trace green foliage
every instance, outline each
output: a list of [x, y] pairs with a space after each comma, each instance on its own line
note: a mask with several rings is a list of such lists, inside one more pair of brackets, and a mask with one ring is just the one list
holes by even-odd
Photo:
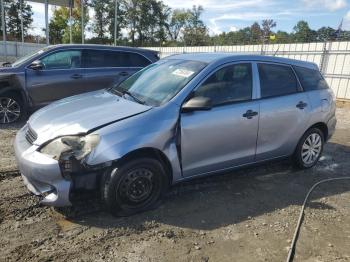
[[301, 42], [299, 43], [310, 42], [315, 42], [317, 39], [317, 32], [313, 30], [311, 30], [307, 22], [302, 20], [298, 22], [294, 28], [295, 33], [294, 34], [294, 38], [295, 42]]
[[201, 19], [202, 18], [200, 18], [204, 10], [202, 6], [193, 6], [192, 10], [187, 11], [189, 15], [188, 20], [185, 27], [184, 26], [183, 37], [184, 41], [186, 45], [193, 46], [207, 45], [209, 38], [208, 34], [208, 30]]
[[[7, 36], [9, 40], [16, 40], [21, 41], [21, 12], [23, 15], [23, 28], [24, 36], [28, 36], [28, 31], [33, 21], [32, 14], [33, 16], [32, 7], [25, 1], [23, 1], [22, 6], [22, 13], [20, 6], [21, 6], [19, 1], [4, 0], [5, 16], [5, 24]], [[0, 14], [0, 22], [1, 20], [1, 12]]]
[[[63, 7], [59, 7], [54, 10], [53, 15], [50, 21], [49, 26], [49, 32], [50, 42], [53, 44], [66, 43], [70, 43], [70, 38], [69, 15], [70, 13], [69, 8]], [[81, 43], [82, 39], [81, 34], [81, 8], [72, 8], [72, 43]], [[89, 21], [89, 17], [88, 12], [86, 7], [84, 10], [84, 27], [86, 28]], [[80, 1], [76, 1], [76, 6], [79, 6]]]
[[[342, 40], [350, 40], [350, 31], [338, 31], [329, 27], [322, 27], [316, 31], [311, 29], [306, 21], [298, 21], [291, 33], [283, 31], [273, 31], [277, 24], [273, 19], [266, 19], [236, 31], [226, 32], [213, 36], [209, 36], [207, 27], [202, 20], [204, 10], [202, 6], [195, 6], [191, 9], [172, 9], [160, 0], [117, 0], [117, 44], [121, 45], [144, 46], [188, 46], [211, 45], [230, 45], [282, 43], [308, 42]], [[85, 42], [90, 43], [97, 43], [110, 44], [114, 43], [115, 0], [85, 0], [86, 4], [93, 8], [95, 14], [91, 24], [91, 28], [94, 35]], [[65, 8], [56, 8], [50, 22], [50, 35], [51, 43], [69, 43], [69, 29], [68, 25], [69, 9]], [[72, 30], [73, 42], [81, 43], [80, 0], [76, 0], [76, 6], [73, 10], [73, 21]], [[87, 8], [85, 8], [85, 26], [88, 21]], [[9, 4], [13, 2], [9, 0], [5, 0]], [[269, 37], [274, 34], [274, 39]]]

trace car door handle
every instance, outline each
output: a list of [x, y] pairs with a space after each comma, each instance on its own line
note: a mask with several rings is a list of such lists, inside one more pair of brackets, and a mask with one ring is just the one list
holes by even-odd
[[83, 75], [79, 74], [74, 74], [70, 76], [72, 77], [71, 78], [75, 79], [79, 79], [83, 77]]
[[300, 109], [305, 109], [303, 108], [307, 107], [307, 103], [306, 103], [302, 101], [301, 101], [295, 106]]
[[119, 75], [122, 76], [128, 76], [130, 74], [127, 72], [120, 72]]
[[254, 116], [258, 115], [258, 112], [256, 112], [252, 110], [247, 110], [246, 113], [243, 114], [243, 118], [244, 117], [248, 119], [252, 119]]

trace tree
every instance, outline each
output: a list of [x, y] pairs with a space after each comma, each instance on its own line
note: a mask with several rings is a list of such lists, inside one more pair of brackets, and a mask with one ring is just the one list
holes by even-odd
[[330, 27], [321, 27], [321, 28], [317, 30], [317, 40], [322, 42], [327, 41], [334, 40], [336, 36], [336, 34], [335, 36], [336, 30]]
[[[70, 38], [69, 17], [69, 8], [64, 7], [60, 7], [55, 9], [52, 17], [49, 24], [49, 34], [51, 43], [57, 44], [60, 43], [70, 43]], [[72, 39], [73, 43], [81, 43], [81, 17], [80, 0], [75, 0], [75, 5], [77, 8], [72, 8], [72, 19], [71, 23], [72, 31]], [[84, 8], [84, 30], [85, 30], [89, 21], [89, 17], [87, 8]]]
[[[117, 38], [117, 41], [122, 41], [122, 37], [123, 37], [121, 33], [121, 29], [126, 27], [125, 14], [125, 10], [122, 8], [121, 7], [120, 1], [118, 1], [117, 4], [117, 30], [116, 34]], [[112, 38], [114, 39], [114, 33], [115, 13], [115, 7], [116, 9], [115, 1], [110, 1], [108, 7], [108, 16], [107, 18], [109, 22], [108, 25], [108, 30]]]
[[293, 29], [294, 29], [294, 38], [296, 42], [312, 42], [317, 40], [317, 32], [313, 30], [311, 30], [307, 22], [302, 20], [300, 21], [299, 21]]
[[251, 43], [253, 44], [257, 44], [261, 43], [262, 38], [262, 34], [263, 34], [262, 30], [258, 22], [254, 22], [252, 26], [250, 27], [251, 33]]
[[276, 36], [276, 43], [289, 43], [293, 42], [293, 35], [288, 33], [284, 31], [280, 31], [280, 30], [275, 34]]
[[166, 25], [167, 30], [171, 40], [173, 41], [177, 41], [180, 33], [185, 27], [185, 26], [189, 24], [190, 16], [191, 18], [191, 14], [188, 10], [174, 9], [172, 13], [170, 17], [171, 17], [169, 22]]
[[53, 12], [53, 15], [49, 23], [49, 35], [50, 41], [52, 44], [56, 44], [63, 43], [63, 36], [68, 26], [67, 18], [69, 17], [69, 12], [68, 8], [55, 8]]
[[[14, 38], [12, 39], [21, 40], [21, 33], [22, 35], [21, 26], [21, 14], [23, 18], [23, 30], [24, 36], [28, 36], [28, 31], [33, 21], [32, 14], [33, 16], [32, 7], [25, 1], [23, 1], [22, 6], [22, 11], [21, 6], [19, 1], [4, 0], [5, 18], [5, 31], [8, 35], [9, 39]], [[1, 20], [1, 13], [0, 18]]]
[[101, 43], [103, 43], [106, 37], [105, 33], [107, 32], [108, 26], [110, 24], [109, 13], [110, 6], [110, 2], [114, 3], [114, 1], [104, 0], [92, 0], [91, 4], [90, 4], [93, 8], [95, 12], [94, 22], [93, 25], [93, 32], [97, 35], [97, 39], [100, 39]]
[[204, 45], [208, 42], [208, 30], [201, 19], [201, 16], [204, 10], [202, 6], [193, 6], [192, 10], [188, 10], [188, 11], [190, 15], [188, 22], [188, 23], [184, 29], [184, 40], [187, 45], [195, 46]]
[[270, 35], [272, 31], [271, 29], [275, 27], [276, 27], [276, 22], [274, 20], [270, 19], [266, 19], [262, 21], [262, 33], [264, 41], [267, 40]]

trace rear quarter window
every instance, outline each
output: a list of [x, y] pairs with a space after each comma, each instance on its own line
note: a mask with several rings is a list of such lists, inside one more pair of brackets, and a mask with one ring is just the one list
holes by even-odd
[[86, 50], [84, 53], [85, 62], [85, 66], [89, 68], [102, 67], [144, 67], [152, 63], [147, 59], [141, 55], [136, 53], [119, 51], [103, 50]]
[[326, 89], [328, 88], [328, 84], [327, 83], [319, 71], [311, 69], [295, 66], [294, 68], [296, 72], [302, 86], [305, 91], [318, 90], [322, 89]]

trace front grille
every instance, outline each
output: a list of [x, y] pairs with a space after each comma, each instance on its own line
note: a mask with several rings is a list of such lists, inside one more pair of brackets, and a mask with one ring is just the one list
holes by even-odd
[[25, 133], [25, 137], [27, 141], [31, 144], [33, 144], [36, 139], [37, 139], [37, 135], [35, 131], [29, 126], [29, 125], [28, 123], [27, 129]]

